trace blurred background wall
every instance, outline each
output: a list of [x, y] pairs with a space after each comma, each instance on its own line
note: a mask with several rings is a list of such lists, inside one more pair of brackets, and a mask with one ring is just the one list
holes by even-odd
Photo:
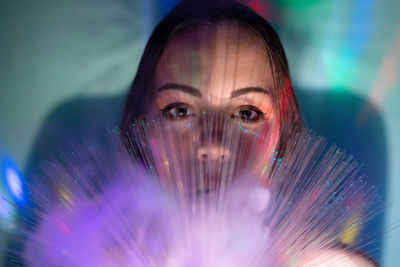
[[[6, 173], [2, 172], [0, 194], [17, 196], [23, 188], [23, 175], [33, 168], [38, 160], [44, 157], [49, 148], [66, 140], [71, 136], [96, 136], [96, 130], [117, 123], [126, 91], [133, 77], [146, 41], [155, 25], [178, 1], [174, 0], [13, 0], [0, 0], [0, 158], [3, 168], [7, 164], [16, 169], [13, 181], [7, 180]], [[380, 191], [391, 204], [382, 216], [385, 234], [377, 252], [372, 248], [370, 252], [384, 266], [398, 266], [400, 262], [400, 229], [389, 230], [400, 220], [400, 84], [399, 80], [400, 44], [400, 2], [392, 0], [241, 0], [268, 19], [280, 35], [288, 57], [293, 81], [306, 124], [340, 146], [347, 148], [361, 162], [365, 162], [365, 172], [369, 180], [380, 187]], [[2, 233], [13, 230], [12, 214], [16, 211], [14, 205], [0, 198], [0, 225]], [[1, 234], [0, 243], [4, 243], [7, 235]], [[21, 177], [21, 185], [15, 177]]]

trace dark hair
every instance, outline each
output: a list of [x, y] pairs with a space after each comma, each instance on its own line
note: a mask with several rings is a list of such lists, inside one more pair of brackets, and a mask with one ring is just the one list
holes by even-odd
[[234, 24], [247, 29], [254, 33], [264, 42], [271, 67], [272, 75], [274, 83], [272, 90], [274, 106], [279, 115], [280, 135], [278, 149], [282, 151], [291, 135], [296, 132], [301, 128], [301, 122], [298, 105], [292, 89], [287, 61], [284, 51], [278, 36], [272, 27], [265, 19], [249, 8], [235, 1], [229, 0], [223, 0], [199, 1], [187, 0], [178, 4], [156, 27], [147, 43], [136, 74], [127, 97], [120, 126], [122, 133], [125, 137], [129, 137], [129, 126], [134, 121], [142, 121], [154, 96], [153, 79], [158, 62], [168, 42], [173, 34], [179, 29], [201, 24], [215, 25], [224, 24]]

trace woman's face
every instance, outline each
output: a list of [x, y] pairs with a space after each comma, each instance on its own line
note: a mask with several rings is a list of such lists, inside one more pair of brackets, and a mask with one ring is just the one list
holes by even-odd
[[[279, 134], [279, 128], [272, 91], [272, 78], [269, 61], [263, 42], [254, 34], [243, 28], [236, 26], [222, 25], [218, 26], [198, 26], [176, 32], [167, 45], [157, 66], [153, 84], [156, 95], [149, 113], [152, 118], [160, 116], [163, 130], [160, 134], [154, 133], [150, 144], [159, 172], [173, 161], [181, 167], [196, 166], [203, 169], [204, 184], [190, 185], [195, 189], [199, 187], [214, 190], [221, 184], [222, 163], [228, 166], [226, 172], [239, 173], [244, 166], [252, 165], [253, 170], [262, 168], [271, 152], [276, 146]], [[168, 156], [168, 152], [177, 155], [174, 157]]]

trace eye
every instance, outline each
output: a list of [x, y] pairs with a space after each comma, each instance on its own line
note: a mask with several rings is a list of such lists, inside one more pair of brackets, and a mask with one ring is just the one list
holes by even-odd
[[257, 108], [253, 106], [242, 106], [237, 109], [231, 114], [231, 118], [239, 120], [246, 123], [251, 123], [259, 121], [261, 119], [263, 119], [265, 114], [260, 110]]
[[161, 108], [162, 116], [171, 120], [183, 120], [196, 116], [196, 114], [192, 109], [191, 107], [183, 103], [173, 103], [168, 105], [164, 108], [162, 110]]

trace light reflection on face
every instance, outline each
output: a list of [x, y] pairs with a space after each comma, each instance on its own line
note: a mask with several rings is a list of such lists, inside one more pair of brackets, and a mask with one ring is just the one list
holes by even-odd
[[[233, 168], [237, 171], [251, 159], [251, 165], [255, 166], [265, 164], [265, 160], [254, 161], [255, 155], [263, 153], [265, 159], [275, 147], [278, 140], [279, 128], [276, 117], [271, 89], [273, 83], [268, 57], [263, 43], [255, 34], [237, 26], [221, 25], [217, 26], [197, 26], [175, 33], [165, 49], [157, 67], [154, 82], [154, 87], [157, 93], [150, 112], [151, 116], [155, 117], [160, 116], [164, 124], [173, 126], [175, 130], [172, 137], [166, 138], [163, 133], [164, 141], [179, 150], [179, 156], [174, 160], [180, 165], [207, 165], [206, 184], [194, 186], [213, 190], [218, 187], [220, 181], [215, 177], [220, 176], [221, 171], [218, 166], [223, 162], [234, 161]], [[228, 125], [234, 125], [266, 137], [260, 145], [255, 146], [255, 137], [250, 135], [237, 137]], [[168, 156], [163, 154], [160, 148], [160, 140], [153, 140], [152, 150], [160, 165], [164, 165]], [[187, 125], [196, 126], [196, 130]], [[222, 116], [224, 120], [218, 119]]]
[[297, 266], [302, 267], [327, 267], [331, 266], [354, 267], [372, 267], [377, 266], [365, 257], [356, 254], [352, 254], [347, 252], [343, 250], [335, 249], [320, 249], [303, 257], [300, 262]]

